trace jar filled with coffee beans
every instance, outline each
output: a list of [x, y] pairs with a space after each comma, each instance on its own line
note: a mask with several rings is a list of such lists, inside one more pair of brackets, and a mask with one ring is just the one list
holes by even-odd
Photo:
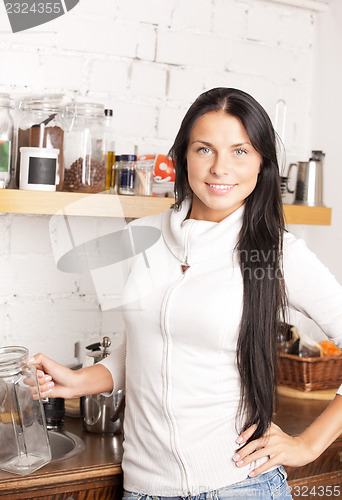
[[16, 186], [19, 187], [20, 167], [20, 148], [25, 147], [30, 147], [54, 149], [59, 149], [58, 162], [58, 170], [56, 174], [56, 190], [62, 190], [64, 169], [64, 137], [66, 126], [64, 118], [64, 110], [62, 105], [63, 95], [57, 94], [51, 94], [43, 96], [25, 98], [20, 102], [19, 107], [22, 113], [21, 117], [18, 122], [17, 149]]
[[63, 191], [97, 193], [105, 190], [106, 182], [106, 167], [105, 122], [104, 105], [95, 103], [73, 103], [66, 106], [66, 115], [68, 123], [68, 129], [65, 136], [65, 169], [64, 176]]

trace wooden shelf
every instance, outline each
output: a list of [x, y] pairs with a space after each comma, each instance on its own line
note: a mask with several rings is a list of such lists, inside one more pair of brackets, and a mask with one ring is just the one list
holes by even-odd
[[[157, 214], [168, 209], [174, 201], [173, 198], [149, 197], [113, 195], [106, 193], [93, 194], [58, 192], [32, 191], [1, 189], [0, 194], [0, 213], [51, 215], [59, 213], [67, 215], [101, 217], [116, 217], [137, 218], [153, 214]], [[312, 207], [296, 205], [284, 205], [285, 216], [287, 224], [331, 225], [331, 208], [323, 207]]]
[[54, 215], [60, 212], [66, 215], [102, 217], [119, 217], [136, 218], [159, 213], [168, 209], [174, 201], [173, 198], [168, 198], [148, 197], [121, 195], [115, 196], [108, 193], [91, 194], [85, 193], [54, 192], [40, 191], [31, 191], [2, 189], [0, 192], [0, 213]]
[[292, 205], [284, 205], [285, 220], [287, 224], [295, 224], [318, 225], [331, 225], [331, 208], [326, 207], [298, 205]]

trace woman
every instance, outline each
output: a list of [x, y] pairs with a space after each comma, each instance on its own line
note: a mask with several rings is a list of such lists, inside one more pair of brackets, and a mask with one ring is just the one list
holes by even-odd
[[43, 397], [71, 397], [126, 388], [124, 457], [123, 461], [125, 498], [182, 498], [200, 495], [201, 500], [208, 498], [291, 498], [283, 465], [300, 466], [314, 460], [342, 431], [342, 398], [337, 394], [331, 405], [300, 437], [289, 437], [271, 422], [274, 406], [277, 332], [279, 321], [284, 318], [286, 304], [304, 312], [315, 320], [337, 344], [342, 345], [342, 289], [329, 272], [304, 245], [284, 230], [274, 130], [267, 114], [251, 96], [237, 89], [217, 88], [202, 94], [187, 111], [171, 151], [176, 167], [175, 206], [162, 214], [135, 221], [128, 226], [154, 226], [160, 230], [161, 238], [143, 255], [130, 259], [122, 309], [127, 341], [100, 364], [74, 372], [39, 354], [32, 361], [41, 367], [40, 388]]

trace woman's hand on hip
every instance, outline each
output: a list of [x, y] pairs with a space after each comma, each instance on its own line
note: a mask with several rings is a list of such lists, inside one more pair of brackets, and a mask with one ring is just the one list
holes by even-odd
[[[311, 448], [302, 437], [298, 436], [293, 437], [283, 432], [280, 427], [272, 423], [266, 433], [260, 438], [253, 440], [235, 454], [233, 459], [238, 467], [243, 467], [258, 459], [269, 458], [266, 462], [249, 473], [249, 476], [254, 477], [268, 470], [272, 467], [277, 465], [298, 466], [305, 465], [316, 458]], [[241, 434], [238, 439], [239, 444], [243, 445], [254, 433], [257, 426], [253, 425]]]

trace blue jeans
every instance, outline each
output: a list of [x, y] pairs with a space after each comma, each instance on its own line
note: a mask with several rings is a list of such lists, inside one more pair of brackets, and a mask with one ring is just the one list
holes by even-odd
[[[286, 480], [287, 476], [284, 468], [282, 466], [269, 472], [260, 475], [254, 478], [248, 478], [242, 481], [226, 487], [192, 496], [190, 500], [215, 500], [238, 499], [244, 500], [248, 498], [254, 499], [271, 500], [269, 499], [288, 500], [292, 499], [291, 492]], [[123, 500], [188, 500], [188, 497], [175, 497], [153, 496], [124, 491]]]

